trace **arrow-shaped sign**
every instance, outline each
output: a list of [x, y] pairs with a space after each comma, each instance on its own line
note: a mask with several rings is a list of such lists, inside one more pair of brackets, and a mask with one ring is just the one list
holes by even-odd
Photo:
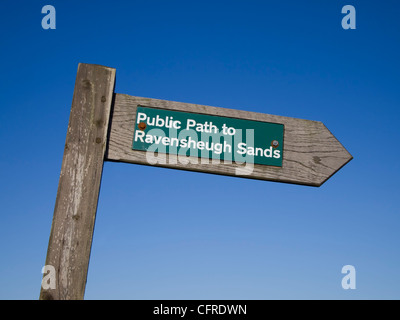
[[352, 159], [351, 155], [321, 122], [231, 109], [145, 98], [116, 94], [113, 111], [106, 160], [158, 166], [170, 168], [273, 181], [314, 186], [320, 186], [337, 171]]
[[57, 271], [55, 277], [62, 280], [54, 282], [47, 275], [43, 278], [40, 299], [83, 299], [85, 287], [104, 159], [125, 162], [257, 179], [315, 186], [319, 186], [353, 158], [321, 122], [304, 120], [258, 113], [114, 94], [116, 69], [95, 65], [79, 64], [72, 104], [56, 201], [45, 266]]

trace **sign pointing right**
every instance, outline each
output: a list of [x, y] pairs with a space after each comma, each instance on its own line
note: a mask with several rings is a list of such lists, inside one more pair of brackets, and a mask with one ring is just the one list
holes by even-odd
[[350, 154], [325, 126], [322, 122], [230, 109], [132, 96], [116, 93], [113, 111], [106, 160], [158, 166], [177, 169], [296, 184], [315, 186], [320, 186], [336, 172], [353, 158]]
[[[45, 300], [64, 299], [70, 300], [83, 299], [85, 288], [103, 166], [105, 160], [159, 166], [169, 168], [256, 179], [315, 186], [319, 186], [353, 158], [321, 122], [229, 109], [131, 96], [114, 93], [116, 69], [96, 65], [79, 64], [72, 104], [56, 201], [45, 266], [48, 270], [56, 270], [56, 286], [51, 283], [54, 275], [44, 276], [40, 298]], [[137, 180], [132, 187], [141, 188]]]

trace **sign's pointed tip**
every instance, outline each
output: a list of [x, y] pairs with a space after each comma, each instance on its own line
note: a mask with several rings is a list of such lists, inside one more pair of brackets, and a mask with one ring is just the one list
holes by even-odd
[[332, 170], [330, 174], [326, 176], [322, 179], [320, 181], [316, 186], [319, 187], [321, 186], [334, 175], [340, 170], [347, 164], [352, 160], [354, 159], [352, 155], [342, 146], [344, 151], [346, 154], [346, 156], [342, 158], [340, 162], [337, 162], [337, 166], [334, 168], [332, 168]]

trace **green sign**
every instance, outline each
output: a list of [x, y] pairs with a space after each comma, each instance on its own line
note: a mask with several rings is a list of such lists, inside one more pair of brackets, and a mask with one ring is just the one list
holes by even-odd
[[137, 106], [137, 108], [132, 149], [137, 150], [178, 155], [183, 155], [201, 158], [216, 159], [241, 163], [245, 162], [280, 167], [282, 166], [283, 150], [284, 124], [274, 123], [200, 114]]

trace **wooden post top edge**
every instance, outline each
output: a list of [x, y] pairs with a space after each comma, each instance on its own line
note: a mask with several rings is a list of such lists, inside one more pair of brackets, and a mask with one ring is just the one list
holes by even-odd
[[82, 66], [86, 66], [97, 67], [107, 69], [113, 72], [116, 72], [116, 68], [114, 68], [102, 65], [96, 64], [79, 63], [78, 64], [78, 68]]

